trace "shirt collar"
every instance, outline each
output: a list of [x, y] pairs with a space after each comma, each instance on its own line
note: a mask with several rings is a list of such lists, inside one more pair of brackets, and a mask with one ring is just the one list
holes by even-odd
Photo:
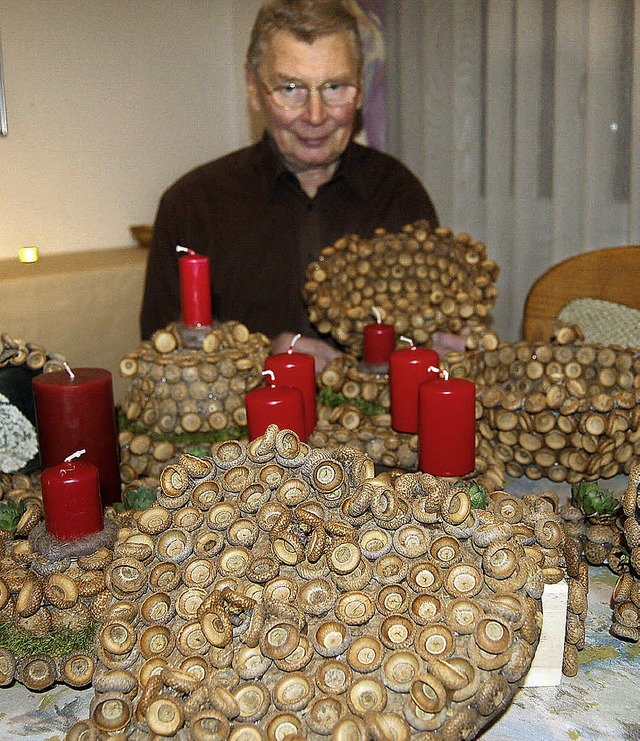
[[[279, 184], [298, 182], [294, 175], [290, 172], [284, 163], [271, 136], [265, 130], [262, 139], [256, 144], [266, 178], [265, 184], [273, 196]], [[365, 179], [362, 171], [360, 146], [351, 140], [341, 158], [335, 173], [327, 185], [343, 178], [348, 186], [358, 198], [365, 200], [367, 191]]]

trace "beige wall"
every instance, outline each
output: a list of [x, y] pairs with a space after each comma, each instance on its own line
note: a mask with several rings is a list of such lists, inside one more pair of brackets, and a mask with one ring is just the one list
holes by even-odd
[[48, 353], [61, 353], [72, 367], [103, 367], [112, 373], [116, 403], [121, 402], [129, 385], [119, 374], [120, 361], [124, 355], [136, 349], [139, 343], [138, 321], [146, 261], [146, 250], [139, 247], [130, 247], [49, 255], [32, 264], [22, 264], [15, 260], [0, 260], [1, 331], [14, 339], [21, 339], [43, 345]]
[[[161, 191], [188, 168], [250, 142], [250, 126], [245, 104], [242, 65], [248, 34], [260, 0], [0, 0], [0, 27], [9, 130], [9, 136], [0, 138], [0, 259], [16, 257], [20, 246], [37, 245], [43, 255], [131, 245], [130, 224], [152, 222]], [[2, 299], [0, 295], [0, 327], [2, 323]]]

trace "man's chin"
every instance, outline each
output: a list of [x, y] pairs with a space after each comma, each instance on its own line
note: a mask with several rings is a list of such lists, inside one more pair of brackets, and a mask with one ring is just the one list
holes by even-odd
[[299, 152], [296, 158], [296, 163], [295, 170], [301, 172], [318, 168], [327, 168], [333, 166], [338, 160], [340, 156], [333, 151], [324, 150], [320, 148], [316, 149], [311, 148]]

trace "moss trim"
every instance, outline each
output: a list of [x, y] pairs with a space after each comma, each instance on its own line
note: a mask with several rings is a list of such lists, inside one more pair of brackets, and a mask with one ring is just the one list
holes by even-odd
[[331, 408], [342, 406], [350, 405], [354, 407], [364, 414], [370, 416], [389, 413], [390, 409], [374, 403], [366, 401], [360, 398], [349, 399], [341, 393], [335, 391], [329, 387], [325, 386], [320, 389], [319, 394], [319, 399], [322, 404]]
[[35, 636], [20, 629], [12, 622], [0, 622], [0, 647], [7, 649], [17, 658], [27, 655], [36, 654], [42, 654], [56, 658], [63, 658], [72, 652], [79, 651], [94, 653], [93, 645], [99, 622], [93, 621], [88, 627], [74, 632], [68, 629], [50, 632], [43, 636]]

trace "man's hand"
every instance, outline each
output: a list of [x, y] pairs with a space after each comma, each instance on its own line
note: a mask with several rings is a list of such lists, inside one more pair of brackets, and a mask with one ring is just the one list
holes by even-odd
[[[315, 360], [315, 367], [316, 373], [321, 372], [328, 363], [335, 358], [339, 357], [342, 353], [323, 340], [302, 336], [295, 342], [294, 351], [308, 354], [313, 356]], [[290, 332], [283, 332], [276, 337], [273, 341], [271, 350], [272, 354], [285, 352], [289, 349], [292, 340], [295, 335]]]
[[449, 352], [464, 352], [466, 348], [466, 340], [469, 334], [469, 330], [465, 327], [459, 335], [443, 332], [434, 332], [431, 338], [431, 346], [438, 354], [441, 359]]

